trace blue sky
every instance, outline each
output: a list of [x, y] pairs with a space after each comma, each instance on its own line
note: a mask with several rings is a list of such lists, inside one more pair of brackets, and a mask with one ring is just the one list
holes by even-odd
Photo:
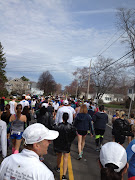
[[[93, 59], [92, 63], [94, 63], [95, 56], [99, 55], [99, 51], [101, 52], [120, 36], [121, 32], [118, 31], [116, 27], [116, 15], [117, 9], [122, 7], [131, 8], [135, 7], [135, 0], [5, 0], [0, 2], [0, 42], [2, 43], [7, 61], [6, 73], [7, 77], [18, 78], [24, 75], [32, 81], [37, 81], [42, 72], [49, 70], [57, 83], [61, 83], [63, 86], [68, 85], [72, 82], [73, 78], [72, 73], [78, 67], [89, 66], [89, 62], [91, 58]], [[102, 55], [105, 57], [109, 57], [117, 59], [124, 55], [127, 50], [125, 45], [121, 45], [120, 39], [106, 51]], [[111, 41], [106, 45], [105, 45], [108, 40]]]

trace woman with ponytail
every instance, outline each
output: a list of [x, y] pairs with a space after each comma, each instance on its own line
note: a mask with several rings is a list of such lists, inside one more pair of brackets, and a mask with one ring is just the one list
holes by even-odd
[[26, 121], [26, 116], [21, 114], [22, 109], [22, 105], [20, 104], [18, 104], [16, 108], [16, 112], [17, 110], [16, 114], [15, 114], [11, 116], [9, 122], [10, 120], [11, 126], [11, 131], [12, 147], [12, 153], [15, 154], [19, 153], [19, 149], [21, 144], [22, 138], [22, 134], [24, 130], [24, 124]]
[[100, 173], [101, 175], [101, 180], [123, 180], [123, 175], [127, 172], [128, 166], [127, 161], [127, 157], [126, 150], [119, 144], [115, 142], [109, 142], [105, 144], [104, 144], [101, 149], [100, 154], [100, 159], [99, 161], [101, 169]]

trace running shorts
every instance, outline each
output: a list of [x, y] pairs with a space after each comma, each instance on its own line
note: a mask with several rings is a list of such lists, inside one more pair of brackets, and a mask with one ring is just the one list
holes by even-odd
[[87, 135], [87, 131], [79, 130], [77, 130], [78, 135], [85, 136]]
[[11, 137], [10, 135], [11, 139], [18, 139], [18, 140], [22, 139], [22, 136], [23, 132], [11, 132]]

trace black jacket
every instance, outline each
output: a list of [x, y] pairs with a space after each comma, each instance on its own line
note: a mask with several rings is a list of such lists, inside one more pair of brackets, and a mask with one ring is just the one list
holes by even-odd
[[96, 112], [95, 116], [94, 114], [92, 118], [92, 119], [94, 123], [94, 128], [97, 129], [101, 129], [105, 130], [106, 126], [106, 125], [108, 122], [108, 115], [106, 113], [102, 112]]
[[37, 121], [37, 123], [41, 123], [42, 124], [49, 129], [52, 129], [52, 127], [54, 123], [53, 117], [51, 113], [49, 112], [47, 112], [43, 115], [39, 115]]
[[53, 128], [53, 129], [59, 132], [59, 134], [58, 138], [53, 141], [54, 143], [54, 148], [55, 152], [58, 152], [69, 153], [70, 151], [71, 144], [74, 139], [75, 139], [76, 135], [76, 128], [72, 125], [68, 123], [67, 124], [63, 123], [59, 123], [58, 125], [54, 125]]
[[132, 135], [130, 126], [129, 122], [125, 119], [121, 119], [119, 118], [115, 120], [113, 124], [113, 133], [116, 138], [117, 135], [117, 137], [122, 135], [123, 136], [132, 136], [133, 134]]

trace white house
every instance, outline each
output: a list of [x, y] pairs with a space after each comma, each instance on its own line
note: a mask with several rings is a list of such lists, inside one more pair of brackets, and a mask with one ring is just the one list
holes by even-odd
[[[108, 103], [116, 101], [114, 102], [120, 102], [124, 101], [124, 95], [118, 94], [107, 93], [103, 95], [101, 99], [103, 102], [104, 103]], [[93, 94], [89, 94], [88, 97], [88, 99], [94, 99], [95, 103], [96, 101], [96, 95], [94, 92]], [[83, 96], [87, 95], [84, 93], [83, 92], [80, 96], [80, 98], [83, 98]]]

